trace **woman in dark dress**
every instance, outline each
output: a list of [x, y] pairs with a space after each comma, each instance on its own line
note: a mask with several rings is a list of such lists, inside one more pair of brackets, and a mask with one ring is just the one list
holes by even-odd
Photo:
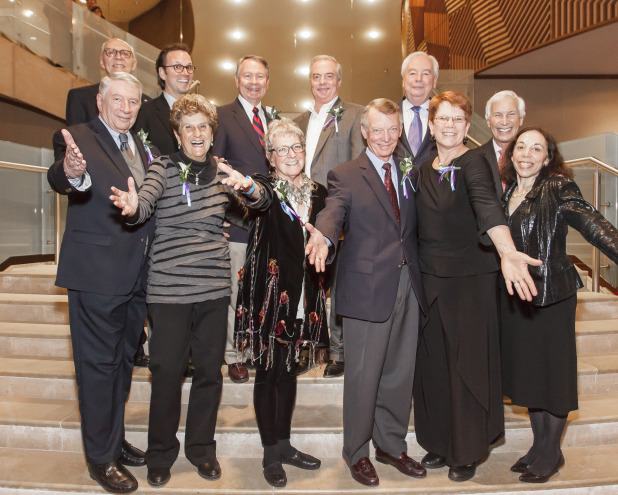
[[510, 468], [514, 472], [522, 473], [519, 479], [525, 482], [545, 482], [564, 465], [560, 442], [569, 412], [578, 408], [575, 326], [576, 294], [582, 283], [576, 269], [566, 254], [566, 238], [569, 225], [579, 231], [588, 242], [600, 249], [614, 261], [618, 262], [618, 232], [603, 216], [584, 200], [578, 187], [572, 179], [572, 171], [565, 166], [553, 137], [540, 128], [526, 128], [519, 131], [513, 142], [506, 150], [506, 163], [501, 175], [508, 186], [505, 196], [505, 210], [512, 235], [518, 249], [543, 261], [543, 265], [529, 269], [538, 293], [529, 304], [505, 295], [501, 299], [501, 337], [503, 384], [504, 392], [516, 405], [528, 407], [534, 439], [531, 449]]
[[432, 98], [429, 109], [429, 128], [437, 143], [438, 157], [421, 165], [416, 200], [419, 234], [419, 257], [429, 311], [421, 322], [414, 386], [414, 407], [415, 429], [418, 442], [428, 452], [421, 464], [428, 469], [450, 465], [449, 478], [454, 481], [466, 481], [474, 476], [478, 462], [487, 455], [489, 445], [503, 435], [504, 425], [499, 356], [499, 326], [496, 288], [501, 256], [503, 271], [507, 283], [521, 280], [520, 297], [529, 297], [525, 280], [533, 285], [525, 268], [535, 260], [515, 251], [500, 204], [496, 196], [490, 165], [481, 154], [468, 151], [464, 143], [472, 111], [470, 100], [460, 93], [449, 91]]
[[[297, 386], [295, 369], [301, 347], [309, 347], [310, 358], [314, 360], [316, 348], [328, 348], [327, 321], [325, 307], [326, 278], [324, 274], [317, 274], [313, 266], [307, 263], [304, 251], [307, 239], [305, 223], [314, 222], [317, 215], [325, 206], [326, 188], [310, 179], [303, 173], [305, 161], [304, 134], [289, 118], [272, 121], [265, 137], [267, 156], [273, 169], [271, 178], [253, 175], [258, 201], [247, 203], [252, 220], [245, 266], [239, 273], [239, 288], [235, 334], [235, 346], [242, 351], [247, 351], [256, 367], [254, 391], [254, 405], [257, 422], [264, 450], [263, 466], [265, 479], [274, 487], [283, 487], [287, 481], [282, 463], [306, 469], [318, 469], [321, 461], [296, 449], [290, 445], [291, 422]], [[241, 188], [248, 179], [222, 164], [221, 169], [231, 174], [226, 183]]]

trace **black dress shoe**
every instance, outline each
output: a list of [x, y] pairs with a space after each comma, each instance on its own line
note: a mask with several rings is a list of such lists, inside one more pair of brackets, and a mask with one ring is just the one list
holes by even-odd
[[142, 466], [146, 464], [145, 453], [141, 450], [135, 447], [125, 440], [122, 440], [121, 455], [119, 459], [120, 463], [126, 466]]
[[171, 473], [169, 468], [149, 468], [147, 475], [147, 480], [150, 485], [154, 487], [161, 487], [165, 485], [169, 481], [171, 477]]
[[435, 469], [440, 468], [446, 465], [446, 458], [437, 454], [431, 453], [427, 453], [420, 462], [422, 466], [428, 469]]
[[320, 460], [308, 454], [301, 452], [297, 450], [293, 456], [286, 456], [285, 454], [281, 454], [281, 463], [291, 465], [302, 469], [311, 470], [315, 470], [320, 468], [321, 464]]
[[134, 491], [138, 488], [138, 483], [134, 476], [121, 464], [115, 460], [104, 464], [96, 465], [88, 464], [88, 468], [91, 479], [95, 480], [104, 490], [113, 493], [130, 493]]
[[298, 363], [297, 363], [295, 371], [296, 376], [299, 376], [304, 374], [308, 372], [311, 368], [309, 365], [309, 358], [306, 356], [301, 356]]
[[461, 466], [454, 466], [450, 467], [448, 475], [449, 479], [456, 482], [463, 482], [468, 480], [474, 477], [476, 471], [477, 463], [475, 462], [470, 464]]
[[287, 477], [285, 472], [280, 462], [275, 462], [266, 467], [263, 468], [263, 472], [265, 480], [273, 487], [282, 487], [286, 486], [287, 482]]
[[512, 472], [519, 473], [523, 473], [527, 470], [528, 464], [521, 460], [524, 458], [520, 458], [515, 464], [511, 466], [510, 471]]
[[383, 451], [379, 448], [376, 448], [376, 460], [382, 463], [392, 465], [402, 473], [410, 477], [421, 478], [426, 476], [426, 470], [423, 466], [403, 452], [397, 457], [391, 455]]
[[141, 367], [148, 367], [149, 365], [150, 360], [149, 356], [143, 353], [143, 351], [135, 355], [134, 360], [134, 366]]
[[219, 479], [221, 476], [221, 469], [217, 459], [209, 460], [197, 465], [198, 473], [202, 478], [213, 481]]
[[564, 466], [565, 462], [564, 455], [563, 457], [562, 453], [555, 467], [549, 474], [545, 475], [539, 475], [535, 474], [527, 468], [523, 474], [519, 478], [520, 481], [530, 483], [544, 483], [548, 481], [552, 476], [558, 472], [560, 468]]
[[323, 377], [327, 378], [336, 377], [340, 376], [344, 374], [345, 363], [340, 361], [329, 361], [325, 368]]

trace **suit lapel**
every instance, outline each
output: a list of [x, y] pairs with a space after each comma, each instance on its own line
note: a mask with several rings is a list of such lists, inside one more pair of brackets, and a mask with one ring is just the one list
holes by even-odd
[[236, 100], [237, 106], [233, 109], [234, 117], [239, 127], [245, 134], [247, 138], [252, 145], [258, 153], [263, 154], [264, 150], [260, 142], [257, 134], [242, 105], [238, 99]]
[[389, 217], [398, 225], [399, 223], [397, 220], [393, 207], [383, 182], [382, 181], [380, 176], [371, 162], [369, 158], [365, 155], [361, 155], [362, 162], [361, 167], [362, 174]]
[[[323, 148], [327, 141], [335, 131], [335, 126], [334, 121], [331, 121], [326, 129], [322, 128], [316, 147], [313, 157], [312, 162], [312, 167], [316, 162], [320, 155]], [[341, 99], [337, 97], [337, 99], [331, 108], [335, 108], [342, 103]], [[327, 114], [326, 122], [328, 122], [332, 116], [329, 114]]]
[[96, 133], [96, 139], [102, 149], [116, 168], [127, 178], [131, 175], [129, 168], [112, 136], [98, 117], [91, 122], [92, 126]]
[[156, 106], [157, 112], [157, 116], [163, 124], [164, 128], [168, 130], [172, 135], [174, 142], [176, 142], [176, 138], [170, 128], [169, 120], [170, 114], [170, 108], [162, 92], [162, 94], [157, 98]]

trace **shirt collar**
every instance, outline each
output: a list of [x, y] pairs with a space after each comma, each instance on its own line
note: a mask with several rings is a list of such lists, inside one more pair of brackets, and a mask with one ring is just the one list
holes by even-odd
[[171, 109], [173, 106], [173, 105], [177, 99], [165, 91], [163, 91], [163, 95], [169, 106]]
[[249, 102], [243, 97], [242, 97], [239, 93], [238, 98], [241, 104], [245, 110], [248, 114], [253, 114], [253, 108], [256, 107], [260, 110], [262, 109], [261, 102], [257, 102], [259, 103], [255, 106]]
[[[427, 101], [420, 105], [420, 108], [423, 110], [428, 111], [429, 105], [430, 100], [428, 99]], [[403, 100], [405, 100], [407, 107], [411, 112], [412, 110], [412, 108], [416, 105], [414, 105], [406, 98]]]
[[328, 113], [334, 105], [337, 100], [340, 98], [337, 94], [334, 99], [327, 103], [322, 106], [319, 112], [318, 113], [315, 109], [315, 99], [313, 103], [313, 104], [309, 109], [309, 110], [312, 114], [317, 116], [318, 115]]
[[[114, 140], [118, 147], [120, 147], [120, 140], [119, 136], [121, 134], [117, 132], [113, 130], [103, 119], [99, 114], [99, 118], [114, 139]], [[131, 145], [133, 141], [133, 139], [130, 131], [128, 131], [124, 134], [127, 134], [128, 140], [129, 145]]]

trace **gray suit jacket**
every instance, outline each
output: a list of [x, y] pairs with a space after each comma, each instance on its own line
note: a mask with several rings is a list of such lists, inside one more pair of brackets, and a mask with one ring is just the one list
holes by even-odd
[[[311, 164], [310, 173], [312, 179], [326, 186], [328, 172], [338, 165], [346, 162], [357, 156], [364, 150], [365, 146], [360, 128], [360, 119], [364, 107], [353, 103], [344, 102], [339, 98], [332, 107], [337, 108], [340, 104], [343, 108], [343, 114], [338, 123], [338, 132], [335, 131], [335, 127], [332, 122], [326, 130], [322, 129]], [[306, 134], [310, 118], [310, 111], [306, 111], [294, 120], [300, 128]]]
[[500, 173], [498, 163], [496, 156], [492, 138], [487, 142], [475, 150], [484, 155], [488, 161], [491, 167], [494, 184], [495, 188], [498, 198], [502, 198], [503, 192], [502, 185], [500, 177]]

